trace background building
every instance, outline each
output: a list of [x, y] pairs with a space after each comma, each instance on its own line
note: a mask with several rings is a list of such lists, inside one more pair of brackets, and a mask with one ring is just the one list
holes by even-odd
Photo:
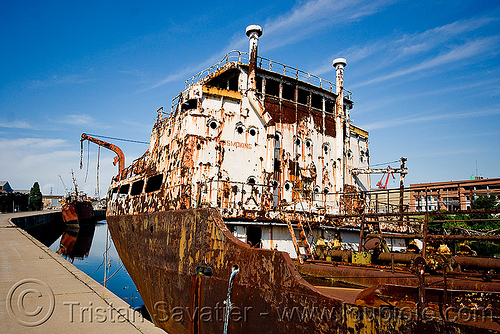
[[28, 211], [28, 205], [29, 191], [14, 191], [10, 185], [8, 181], [0, 181], [0, 212], [5, 213], [9, 212]]
[[410, 184], [411, 209], [415, 211], [422, 211], [445, 210], [451, 211], [458, 210], [465, 210], [470, 209], [472, 202], [480, 196], [500, 195], [500, 178], [484, 179], [476, 177], [472, 180], [455, 181], [430, 183]]

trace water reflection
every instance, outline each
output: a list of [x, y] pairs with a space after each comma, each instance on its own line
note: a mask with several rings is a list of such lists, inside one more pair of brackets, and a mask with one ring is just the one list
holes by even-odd
[[[42, 237], [46, 240], [55, 240], [49, 245], [50, 249], [62, 255], [75, 266], [103, 286], [105, 281], [107, 288], [134, 308], [144, 304], [130, 276], [127, 272], [120, 259], [107, 229], [107, 222], [104, 220], [78, 226], [77, 224], [66, 224], [63, 230], [57, 229], [49, 229], [45, 233], [53, 235]], [[58, 233], [55, 239], [53, 233]]]
[[57, 253], [62, 255], [73, 264], [75, 258], [83, 260], [85, 258], [89, 256], [95, 230], [95, 222], [92, 221], [85, 224], [66, 224], [66, 228], [61, 237], [59, 247]]

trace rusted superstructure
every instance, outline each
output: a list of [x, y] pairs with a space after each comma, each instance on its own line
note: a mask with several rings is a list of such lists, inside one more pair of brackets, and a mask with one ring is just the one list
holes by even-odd
[[[338, 57], [333, 63], [336, 73], [335, 83], [257, 55], [258, 40], [262, 33], [260, 26], [248, 26], [246, 33], [250, 40], [250, 53], [234, 51], [227, 54], [221, 62], [187, 80], [185, 90], [174, 99], [169, 113], [159, 108], [148, 151], [127, 168], [121, 168], [108, 193], [107, 221], [119, 254], [136, 285], [155, 324], [172, 333], [275, 333], [418, 332], [423, 330], [446, 333], [495, 331], [500, 329], [495, 321], [498, 281], [491, 271], [489, 283], [483, 285], [479, 274], [449, 275], [451, 257], [441, 252], [432, 276], [425, 270], [430, 237], [427, 232], [428, 217], [415, 217], [401, 202], [395, 212], [371, 212], [369, 166], [368, 132], [352, 124], [349, 115], [353, 105], [350, 92], [343, 88], [343, 72], [347, 60]], [[388, 240], [406, 240], [405, 233], [424, 240], [419, 254], [398, 254], [388, 252]], [[450, 321], [462, 305], [475, 305], [486, 313], [483, 318], [472, 321]], [[359, 240], [357, 249], [346, 250], [340, 237], [346, 230], [355, 231]], [[401, 174], [401, 194], [404, 190], [405, 159], [401, 159], [401, 168], [392, 172]], [[356, 284], [356, 288], [344, 289], [335, 287], [335, 282]], [[466, 259], [463, 266], [473, 268], [479, 262]], [[481, 268], [489, 270], [498, 264], [494, 261]]]

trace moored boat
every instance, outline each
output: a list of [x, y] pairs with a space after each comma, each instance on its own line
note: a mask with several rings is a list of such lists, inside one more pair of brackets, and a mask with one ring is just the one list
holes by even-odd
[[[380, 333], [415, 333], [424, 331], [443, 333], [500, 331], [497, 319], [498, 280], [493, 273], [488, 283], [472, 273], [447, 277], [449, 254], [440, 253], [441, 271], [429, 272], [426, 242], [419, 254], [396, 254], [388, 248], [406, 248], [407, 234], [415, 238], [424, 233], [402, 205], [396, 213], [371, 213], [368, 207], [370, 183], [368, 132], [352, 124], [349, 114], [353, 106], [351, 93], [343, 88], [343, 72], [347, 60], [338, 57], [333, 63], [336, 73], [335, 83], [257, 55], [257, 42], [263, 31], [259, 26], [248, 26], [246, 33], [250, 40], [250, 52], [230, 52], [217, 64], [186, 81], [186, 88], [173, 101], [170, 113], [160, 109], [152, 133], [148, 151], [128, 167], [120, 169], [108, 192], [107, 222], [117, 251], [137, 287], [154, 323], [170, 333]], [[357, 251], [341, 249], [353, 229], [360, 241]], [[460, 318], [459, 304], [481, 314], [473, 320]], [[478, 265], [488, 270], [499, 263], [464, 260], [464, 267]], [[331, 281], [342, 282], [344, 276], [350, 276], [349, 287], [334, 286]], [[407, 171], [401, 158], [401, 167], [391, 172], [402, 174], [401, 184]], [[367, 230], [381, 238], [366, 238]]]

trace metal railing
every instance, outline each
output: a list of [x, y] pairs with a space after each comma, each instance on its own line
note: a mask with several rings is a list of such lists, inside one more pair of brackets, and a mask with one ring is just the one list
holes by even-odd
[[[278, 62], [263, 57], [257, 56], [257, 66], [262, 69], [294, 79], [326, 90], [335, 93], [336, 89], [335, 83], [312, 74]], [[225, 55], [222, 60], [206, 69], [203, 70], [186, 80], [185, 85], [186, 88], [198, 82], [207, 76], [215, 72], [230, 62], [235, 62], [248, 65], [249, 63], [249, 53], [233, 50]], [[351, 99], [352, 92], [344, 89], [344, 98]]]

